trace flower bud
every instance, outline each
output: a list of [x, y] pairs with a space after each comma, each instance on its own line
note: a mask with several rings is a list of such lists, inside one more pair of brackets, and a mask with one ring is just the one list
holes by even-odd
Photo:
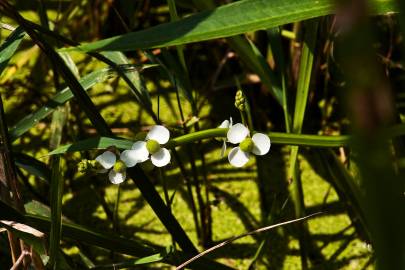
[[94, 172], [98, 170], [100, 166], [98, 162], [96, 160], [92, 160], [85, 159], [81, 160], [77, 166], [79, 172], [85, 174], [85, 173]]
[[235, 98], [235, 106], [238, 110], [243, 111], [245, 110], [245, 102], [246, 100], [244, 95], [242, 91], [240, 90], [239, 89], [236, 93]]

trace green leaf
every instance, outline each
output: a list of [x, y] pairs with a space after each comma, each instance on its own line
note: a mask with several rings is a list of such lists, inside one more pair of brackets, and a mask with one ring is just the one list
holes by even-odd
[[[318, 28], [318, 19], [308, 21], [304, 24], [305, 28], [304, 40], [301, 54], [298, 78], [297, 93], [296, 97], [294, 115], [292, 127], [292, 132], [297, 133], [301, 133], [307, 104], [311, 76], [313, 67], [316, 43]], [[305, 210], [304, 195], [299, 168], [298, 157], [299, 147], [294, 145], [291, 149], [290, 157], [289, 178], [293, 181], [289, 188], [293, 204], [294, 203], [295, 217], [299, 218], [305, 215]], [[305, 222], [299, 226], [299, 242], [302, 268], [307, 270], [308, 244], [308, 238], [307, 236], [308, 228]]]
[[98, 265], [94, 267], [89, 268], [91, 269], [113, 269], [111, 270], [117, 269], [128, 268], [133, 267], [137, 265], [141, 265], [148, 264], [161, 261], [170, 254], [173, 250], [169, 248], [166, 249], [159, 253], [144, 257], [136, 259], [127, 260], [120, 262], [112, 264], [104, 265]]
[[14, 54], [18, 48], [25, 35], [25, 34], [24, 30], [20, 27], [18, 27], [11, 33], [1, 45], [0, 48], [0, 76], [6, 67], [9, 61]]
[[[151, 107], [151, 102], [149, 93], [141, 77], [139, 70], [135, 69], [128, 73], [123, 72], [120, 74], [128, 85], [139, 102], [144, 106]], [[111, 52], [104, 52], [101, 54], [110, 60], [115, 63], [118, 67], [122, 65], [126, 65], [130, 64], [128, 59], [122, 52], [116, 51]], [[148, 66], [154, 66], [153, 64]]]
[[110, 136], [112, 133], [104, 119], [102, 118], [97, 109], [73, 73], [69, 68], [61, 57], [47, 41], [42, 35], [35, 31], [19, 13], [15, 9], [10, 3], [3, 3], [2, 8], [3, 12], [8, 13], [9, 16], [21, 25], [32, 40], [41, 50], [47, 57], [51, 63], [59, 72], [61, 76], [72, 91], [80, 108], [85, 112], [90, 121], [97, 130], [100, 135]]
[[[11, 141], [15, 140], [26, 132], [35, 125], [41, 120], [53, 112], [57, 107], [62, 105], [73, 98], [73, 94], [68, 86], [58, 92], [55, 96], [44, 105], [32, 114], [28, 115], [21, 120], [13, 127], [9, 129], [9, 133]], [[78, 81], [82, 86], [84, 90], [88, 90], [96, 84], [114, 76], [117, 76], [113, 68], [105, 68], [93, 72], [85, 76]], [[140, 68], [140, 66], [128, 65], [119, 66], [126, 72], [130, 72], [134, 69]]]
[[[282, 93], [280, 84], [274, 72], [270, 67], [265, 58], [254, 44], [247, 37], [243, 36], [234, 36], [226, 39], [231, 48], [236, 51], [236, 52], [246, 66], [260, 77], [262, 82], [279, 103], [282, 106]], [[203, 0], [193, 0], [194, 4], [201, 10], [210, 9], [215, 9], [215, 4], [213, 1]]]
[[62, 206], [63, 186], [64, 184], [60, 170], [60, 158], [56, 158], [52, 157], [52, 174], [50, 188], [51, 219], [51, 224], [49, 244], [49, 256], [50, 254], [49, 265], [54, 269], [58, 269], [59, 260], [57, 258], [59, 253], [62, 225], [61, 219], [62, 215]]
[[[251, 31], [266, 29], [294, 22], [327, 15], [335, 12], [334, 1], [328, 0], [292, 0], [288, 1], [284, 0], [242, 0], [222, 6], [212, 10], [203, 11], [180, 20], [155, 26], [148, 29], [130, 33], [82, 45], [76, 48], [85, 51], [130, 51], [141, 48], [154, 48], [185, 44], [195, 42], [233, 36]], [[374, 14], [382, 14], [397, 11], [393, 1], [379, 0], [369, 1], [371, 9]]]
[[46, 164], [32, 157], [25, 154], [19, 153], [13, 153], [15, 164], [21, 168], [22, 168], [31, 174], [36, 176], [46, 181], [46, 182], [50, 182], [50, 178], [51, 174]]
[[278, 72], [279, 80], [281, 84], [282, 98], [282, 104], [284, 116], [286, 131], [289, 133], [291, 130], [291, 117], [288, 106], [288, 98], [286, 76], [288, 71], [286, 66], [285, 53], [283, 49], [281, 33], [280, 27], [276, 27], [268, 30], [267, 32], [269, 40], [269, 43], [273, 57], [275, 62], [276, 68], [278, 68]]
[[283, 97], [280, 83], [273, 70], [271, 69], [266, 60], [257, 47], [251, 41], [246, 38], [242, 36], [235, 36], [237, 37], [228, 38], [227, 41], [234, 50], [236, 51], [243, 61], [251, 70], [259, 75], [263, 83], [281, 106], [283, 103]]
[[348, 208], [353, 210], [348, 212], [352, 217], [352, 222], [356, 225], [356, 229], [362, 234], [361, 236], [367, 239], [370, 239], [370, 233], [366, 221], [364, 209], [365, 209], [363, 197], [364, 196], [364, 192], [356, 181], [353, 176], [345, 167], [333, 151], [326, 149], [324, 150], [316, 150], [315, 154], [319, 156], [317, 164], [324, 167], [326, 171], [327, 179], [331, 181], [342, 202], [346, 203]]

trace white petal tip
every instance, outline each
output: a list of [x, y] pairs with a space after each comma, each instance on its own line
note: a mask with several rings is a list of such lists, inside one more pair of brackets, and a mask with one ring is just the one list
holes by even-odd
[[254, 145], [252, 152], [253, 153], [256, 155], [264, 155], [268, 153], [270, 149], [271, 145], [271, 142], [269, 136], [265, 134], [261, 133], [257, 133], [253, 135], [252, 138]]
[[249, 154], [241, 150], [240, 149], [239, 147], [235, 147], [230, 151], [228, 155], [228, 159], [231, 165], [235, 167], [243, 167], [249, 160]]
[[113, 170], [112, 169], [109, 173], [109, 179], [111, 183], [115, 184], [119, 184], [123, 182], [125, 182], [124, 181], [126, 177], [126, 173], [125, 171], [120, 173], [121, 172], [116, 172]]
[[140, 163], [145, 161], [148, 160], [149, 156], [149, 153], [146, 146], [146, 142], [144, 141], [136, 141], [132, 146], [131, 151], [133, 151], [132, 154], [137, 161], [137, 163]]
[[218, 128], [229, 128], [230, 123], [229, 120], [224, 120]]
[[116, 161], [116, 156], [113, 152], [109, 151], [105, 151], [105, 152], [98, 156], [97, 156], [95, 160], [99, 162], [104, 169], [109, 169], [113, 167]]
[[168, 129], [165, 127], [161, 125], [156, 125], [152, 127], [152, 128], [148, 133], [146, 137], [146, 140], [155, 140], [160, 144], [164, 144], [168, 142], [170, 137], [170, 133]]
[[243, 141], [249, 134], [249, 130], [247, 127], [240, 123], [238, 123], [230, 127], [230, 128], [227, 133], [227, 137], [228, 141], [234, 144], [237, 144]]
[[169, 150], [168, 150], [165, 148], [161, 148], [160, 150], [152, 155], [151, 156], [151, 162], [157, 167], [161, 167], [165, 166], [170, 163], [171, 157]]

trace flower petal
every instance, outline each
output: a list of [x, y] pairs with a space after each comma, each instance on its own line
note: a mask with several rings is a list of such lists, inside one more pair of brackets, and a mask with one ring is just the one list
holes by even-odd
[[221, 157], [223, 157], [225, 153], [227, 147], [226, 142], [227, 141], [223, 140], [223, 144], [221, 150]]
[[267, 154], [270, 149], [271, 143], [270, 138], [265, 134], [261, 133], [257, 133], [253, 135], [252, 138], [254, 145], [252, 152], [257, 155], [263, 155]]
[[102, 154], [98, 156], [97, 156], [95, 160], [99, 162], [103, 168], [108, 169], [112, 168], [114, 165], [116, 161], [116, 156], [113, 152], [109, 151], [107, 151]]
[[151, 156], [151, 162], [157, 167], [162, 167], [166, 165], [170, 162], [171, 156], [169, 150], [168, 150], [165, 148], [161, 148], [160, 150], [152, 155]]
[[110, 170], [109, 175], [109, 179], [111, 183], [115, 184], [119, 184], [123, 182], [124, 181], [126, 177], [126, 173], [125, 171], [121, 172], [117, 172], [113, 170]]
[[163, 144], [167, 143], [170, 137], [170, 133], [168, 129], [165, 127], [161, 125], [156, 125], [152, 127], [152, 128], [148, 133], [146, 137], [146, 140], [156, 140], [159, 144]]
[[237, 123], [230, 128], [227, 133], [227, 137], [228, 141], [234, 144], [237, 144], [241, 142], [249, 135], [249, 131], [247, 127], [240, 123]]
[[140, 162], [138, 157], [137, 152], [136, 150], [126, 150], [122, 152], [120, 156], [120, 160], [121, 160], [125, 163], [126, 167], [131, 167], [135, 166], [138, 162]]
[[230, 121], [229, 128], [233, 126], [233, 121], [232, 117], [230, 117]]
[[149, 157], [149, 153], [146, 147], [146, 142], [144, 141], [137, 141], [132, 145], [131, 150], [132, 153], [130, 154], [136, 156], [137, 162], [138, 163], [140, 163], [146, 161]]
[[229, 120], [225, 120], [221, 123], [221, 125], [217, 127], [219, 128], [229, 128], [230, 123]]
[[236, 167], [241, 167], [245, 165], [249, 160], [249, 153], [247, 153], [241, 150], [240, 149], [239, 147], [235, 147], [229, 152], [228, 157], [230, 164]]

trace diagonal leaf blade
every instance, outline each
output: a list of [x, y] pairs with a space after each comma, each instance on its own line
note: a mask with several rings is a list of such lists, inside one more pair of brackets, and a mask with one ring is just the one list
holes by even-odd
[[[141, 48], [154, 48], [178, 45], [226, 37], [233, 36], [251, 31], [266, 29], [290, 23], [331, 14], [335, 12], [335, 7], [333, 1], [327, 0], [295, 0], [291, 1], [279, 0], [267, 1], [269, 0], [242, 0], [216, 8], [216, 9], [204, 11], [180, 20], [163, 24], [144, 30], [114, 37], [82, 45], [77, 48], [83, 51], [129, 51]], [[397, 9], [393, 1], [379, 0], [374, 0], [370, 2], [371, 11], [376, 14], [383, 14], [389, 12], [395, 12]]]
[[18, 48], [25, 35], [24, 31], [20, 26], [13, 31], [1, 45], [0, 48], [0, 76], [6, 67], [9, 61], [14, 54]]
[[[57, 107], [62, 105], [73, 98], [74, 96], [72, 92], [68, 86], [58, 92], [55, 96], [44, 105], [36, 111], [20, 120], [16, 125], [9, 129], [10, 138], [13, 142], [15, 140], [26, 132], [40, 121], [52, 113]], [[112, 68], [106, 68], [97, 70], [85, 76], [78, 81], [82, 86], [84, 90], [88, 90], [96, 84], [114, 76], [116, 76], [116, 74]], [[121, 67], [127, 72], [132, 72], [130, 71], [139, 67], [137, 66], [131, 66], [125, 65]]]

